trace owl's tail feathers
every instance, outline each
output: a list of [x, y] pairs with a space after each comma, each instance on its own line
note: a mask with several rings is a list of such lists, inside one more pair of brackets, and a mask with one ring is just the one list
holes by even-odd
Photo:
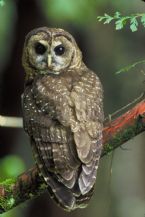
[[86, 195], [93, 187], [95, 183], [96, 179], [97, 171], [98, 166], [99, 158], [97, 159], [93, 159], [89, 164], [83, 165], [82, 166], [82, 171], [79, 177], [79, 187], [82, 194], [82, 195]]
[[51, 198], [62, 208], [67, 211], [72, 211], [78, 208], [84, 208], [88, 205], [88, 201], [91, 199], [94, 189], [93, 187], [89, 192], [88, 192], [84, 195], [82, 195], [79, 189], [80, 188], [71, 190], [66, 187], [66, 186], [59, 182], [57, 180], [54, 174], [50, 172], [49, 171], [49, 175], [47, 172], [47, 176], [46, 178], [44, 177], [45, 180], [48, 185], [48, 191], [50, 195]]
[[46, 178], [44, 177], [45, 180], [49, 187], [48, 188], [49, 193], [52, 198], [53, 198], [56, 203], [64, 209], [68, 211], [70, 211], [74, 209], [75, 209], [76, 200], [72, 192], [68, 189], [63, 184], [59, 182], [55, 179], [54, 174], [49, 173]]
[[[51, 181], [47, 179], [47, 181], [49, 185], [48, 190], [51, 197], [60, 207], [67, 211], [72, 211], [78, 208], [85, 208], [88, 204], [88, 203], [92, 196], [94, 190], [94, 186], [87, 194], [83, 195], [81, 193], [77, 194], [75, 193], [77, 192], [72, 191], [65, 186], [61, 183], [60, 184], [57, 180], [53, 179]], [[51, 175], [50, 173], [50, 177], [52, 177]]]
[[84, 208], [88, 205], [89, 201], [90, 200], [92, 196], [94, 191], [94, 186], [88, 193], [84, 195], [80, 195], [79, 197], [76, 197], [76, 202], [75, 209], [78, 208]]

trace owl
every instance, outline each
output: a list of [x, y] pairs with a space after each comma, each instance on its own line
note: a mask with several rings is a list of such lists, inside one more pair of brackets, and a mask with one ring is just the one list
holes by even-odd
[[33, 155], [40, 174], [46, 183], [51, 197], [56, 201], [59, 206], [68, 211], [78, 208], [82, 208], [86, 207], [93, 193], [102, 146], [103, 110], [103, 92], [101, 83], [96, 74], [86, 67], [82, 59], [82, 54], [71, 34], [62, 29], [42, 27], [33, 30], [27, 35], [24, 45], [22, 61], [26, 74], [24, 92], [22, 101], [23, 107], [23, 121], [24, 129], [29, 135], [31, 143]]

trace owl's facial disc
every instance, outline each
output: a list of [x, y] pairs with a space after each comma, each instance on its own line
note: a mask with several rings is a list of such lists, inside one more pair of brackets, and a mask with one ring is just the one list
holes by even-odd
[[72, 41], [71, 41], [68, 39], [63, 35], [58, 35], [52, 34], [52, 38], [50, 44], [47, 60], [47, 64], [49, 73], [55, 74], [59, 74], [67, 69], [70, 65], [71, 64], [74, 51], [75, 47], [72, 45]]
[[46, 40], [38, 40], [33, 43], [33, 46], [30, 54], [31, 58], [30, 60], [31, 62], [41, 74], [49, 74], [47, 73], [55, 74], [59, 74], [71, 64], [71, 62], [74, 50], [73, 49], [70, 41], [69, 41], [64, 37], [61, 36], [61, 40], [58, 36], [58, 38], [54, 38], [51, 42], [49, 42]]
[[63, 72], [67, 71], [68, 67], [70, 69], [75, 68], [79, 66], [82, 58], [81, 53], [75, 41], [71, 35], [63, 30], [59, 29], [50, 29], [45, 27], [37, 30], [37, 29], [29, 33], [27, 38], [26, 39], [23, 56], [23, 64], [26, 69], [28, 77], [33, 77], [37, 74], [55, 74], [57, 75]]

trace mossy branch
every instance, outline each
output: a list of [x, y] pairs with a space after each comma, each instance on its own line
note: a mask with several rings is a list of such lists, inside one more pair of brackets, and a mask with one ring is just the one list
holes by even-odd
[[5, 212], [11, 209], [21, 203], [29, 199], [39, 196], [46, 188], [46, 186], [41, 177], [39, 176], [37, 168], [35, 166], [33, 167], [19, 176], [15, 179], [8, 179], [3, 182], [0, 183], [0, 214]]
[[[116, 112], [106, 120], [104, 124], [103, 137], [103, 142], [104, 148], [102, 153], [102, 157], [108, 153], [132, 138], [145, 130], [145, 102], [143, 94], [140, 98], [136, 100], [132, 103], [128, 105]], [[0, 213], [3, 213], [9, 210], [27, 200], [38, 196], [46, 190], [46, 186], [43, 180], [39, 175], [37, 168], [34, 166], [29, 170], [25, 172], [15, 179], [5, 181], [0, 183]], [[129, 107], [130, 109], [119, 117], [115, 118], [120, 112], [122, 113], [128, 109]]]

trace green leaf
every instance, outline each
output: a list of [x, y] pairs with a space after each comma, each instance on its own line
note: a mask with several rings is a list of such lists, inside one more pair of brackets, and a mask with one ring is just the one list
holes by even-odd
[[98, 16], [97, 18], [99, 22], [100, 22], [105, 19], [107, 18], [103, 16]]
[[144, 13], [141, 17], [141, 22], [144, 27], [145, 27], [145, 15]]
[[119, 12], [115, 12], [114, 17], [115, 19], [119, 19], [121, 15], [121, 13]]
[[97, 18], [99, 22], [104, 20], [104, 24], [108, 24], [115, 18], [105, 13], [104, 16], [98, 16]]
[[104, 24], [109, 24], [114, 18], [108, 15], [106, 18], [106, 22], [105, 20]]
[[136, 18], [137, 17], [132, 17], [130, 20], [130, 28], [132, 32], [134, 32], [138, 30], [138, 22]]
[[121, 19], [119, 21], [118, 19], [115, 23], [116, 27], [116, 30], [119, 30], [123, 28], [124, 26], [124, 22], [123, 21], [125, 20]]

